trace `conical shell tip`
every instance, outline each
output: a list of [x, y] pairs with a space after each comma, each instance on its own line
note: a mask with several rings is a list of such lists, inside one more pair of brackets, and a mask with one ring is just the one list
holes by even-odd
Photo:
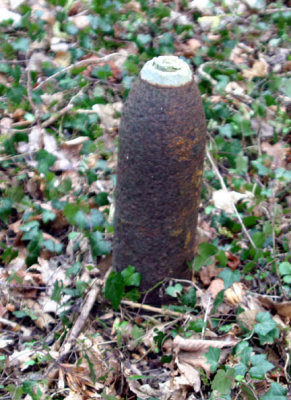
[[178, 87], [183, 85], [191, 81], [193, 77], [192, 72], [189, 66], [186, 62], [179, 58], [175, 56], [160, 56], [154, 58], [146, 63], [142, 69], [140, 75], [141, 79], [146, 81], [151, 84], [166, 87]]

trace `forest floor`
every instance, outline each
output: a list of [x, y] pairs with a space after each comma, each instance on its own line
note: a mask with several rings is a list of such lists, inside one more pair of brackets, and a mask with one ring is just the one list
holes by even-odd
[[[49, 0], [0, 0], [0, 377], [0, 399], [64, 400], [101, 399], [218, 400], [291, 400], [291, 300], [291, 234], [290, 230], [291, 204], [290, 182], [291, 178], [290, 130], [291, 112], [291, 65], [289, 28], [291, 20], [290, 3], [264, 0], [187, 1]], [[112, 272], [111, 264], [114, 208], [113, 204], [118, 142], [118, 128], [124, 102], [144, 62], [163, 53], [181, 56], [192, 68], [202, 96], [207, 122], [207, 144], [201, 200], [192, 280], [179, 281], [171, 277], [161, 283], [160, 290], [173, 300], [165, 306], [155, 307], [144, 303], [138, 289], [141, 277], [132, 266], [121, 273]]]

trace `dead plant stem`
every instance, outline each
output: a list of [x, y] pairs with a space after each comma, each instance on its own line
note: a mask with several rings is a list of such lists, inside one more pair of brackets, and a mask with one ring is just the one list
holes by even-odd
[[91, 65], [94, 64], [98, 64], [110, 61], [111, 60], [119, 54], [117, 53], [113, 53], [102, 57], [98, 59], [95, 59], [91, 58], [79, 61], [66, 67], [52, 75], [36, 86], [33, 90], [35, 90], [40, 89], [50, 81], [54, 79], [60, 75], [64, 73], [66, 73], [72, 70], [73, 69]]
[[[207, 150], [206, 149], [206, 154], [209, 161], [216, 175], [220, 182], [222, 189], [228, 194], [228, 190], [223, 178], [218, 169], [209, 151]], [[246, 228], [240, 215], [233, 201], [232, 202], [233, 210], [236, 216], [242, 227], [242, 229], [247, 238], [255, 250], [257, 248]]]

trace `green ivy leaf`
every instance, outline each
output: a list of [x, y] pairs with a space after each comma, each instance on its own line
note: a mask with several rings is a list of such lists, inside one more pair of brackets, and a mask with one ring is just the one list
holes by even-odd
[[37, 168], [39, 173], [43, 173], [45, 175], [49, 172], [49, 168], [54, 165], [55, 161], [56, 161], [56, 157], [45, 150], [43, 149], [41, 150], [39, 150], [36, 155], [36, 160], [38, 161], [38, 165]]
[[85, 228], [89, 226], [88, 221], [87, 214], [86, 216], [85, 211], [87, 211], [87, 207], [84, 207], [78, 204], [69, 203], [65, 205], [64, 210], [64, 214], [66, 218], [71, 225], [77, 225], [80, 229]]
[[42, 219], [45, 224], [51, 221], [55, 220], [56, 216], [57, 215], [53, 212], [49, 210], [43, 210], [42, 213]]
[[25, 53], [27, 52], [29, 48], [30, 40], [28, 38], [20, 37], [12, 42], [12, 46], [14, 50], [19, 51], [21, 51]]
[[61, 243], [57, 243], [53, 240], [50, 239], [48, 240], [43, 241], [43, 246], [48, 250], [53, 253], [57, 253], [57, 254], [61, 253], [63, 247]]
[[264, 396], [259, 399], [264, 400], [287, 400], [287, 389], [283, 388], [280, 384], [276, 383], [272, 383], [270, 389]]
[[291, 275], [291, 263], [287, 262], [283, 262], [279, 264], [279, 272], [282, 276], [287, 275]]
[[209, 349], [205, 356], [207, 360], [210, 365], [210, 369], [211, 373], [213, 373], [217, 370], [219, 359], [221, 354], [221, 350], [218, 348], [213, 347], [209, 347]]
[[101, 232], [97, 231], [89, 234], [89, 239], [92, 251], [93, 256], [95, 257], [109, 254], [111, 250], [111, 243], [107, 241], [104, 240]]
[[266, 354], [257, 354], [253, 356], [252, 355], [251, 360], [252, 366], [249, 371], [251, 378], [256, 379], [264, 379], [265, 375], [265, 373], [274, 368], [274, 366], [272, 363], [268, 362], [266, 358]]
[[123, 276], [125, 286], [134, 286], [138, 287], [140, 285], [141, 279], [141, 274], [135, 271], [135, 267], [130, 265], [130, 266], [121, 271], [122, 278]]
[[11, 214], [12, 210], [12, 201], [9, 199], [3, 199], [1, 200], [0, 201], [0, 221], [1, 219], [4, 223], [8, 223], [10, 214]]
[[29, 267], [30, 266], [37, 262], [37, 259], [40, 253], [42, 245], [43, 239], [42, 232], [38, 232], [38, 233], [30, 242], [27, 247], [28, 254], [27, 255], [26, 259], [26, 263]]
[[230, 394], [232, 386], [233, 386], [235, 370], [232, 368], [227, 369], [227, 371], [221, 370], [220, 370], [216, 373], [211, 386], [213, 390], [215, 390], [222, 396]]
[[223, 279], [224, 283], [226, 289], [230, 287], [234, 282], [238, 282], [240, 280], [241, 276], [239, 270], [232, 271], [230, 268], [224, 268], [223, 271], [220, 272], [219, 275], [220, 278]]
[[124, 287], [125, 285], [123, 276], [118, 272], [112, 271], [106, 281], [105, 290], [105, 298], [109, 300], [113, 306], [114, 310], [117, 310], [119, 306], [124, 293]]
[[194, 267], [195, 271], [197, 271], [204, 265], [208, 262], [208, 260], [218, 252], [218, 250], [216, 246], [212, 244], [204, 242], [199, 245], [198, 254], [195, 258], [194, 263]]
[[74, 263], [72, 267], [68, 268], [66, 271], [66, 276], [68, 277], [72, 276], [77, 275], [80, 270], [81, 270], [82, 266], [83, 265], [79, 262], [75, 262], [77, 263]]
[[261, 344], [269, 343], [273, 343], [275, 339], [279, 337], [279, 331], [277, 327], [277, 323], [273, 320], [269, 312], [261, 312], [257, 314], [256, 319], [259, 322], [255, 325], [254, 330], [254, 332], [257, 333]]
[[181, 295], [181, 298], [182, 304], [190, 307], [194, 308], [196, 304], [196, 291], [192, 286], [185, 294]]
[[95, 209], [91, 209], [88, 220], [89, 220], [89, 224], [91, 229], [95, 229], [94, 228], [103, 226], [105, 221], [104, 216], [99, 210]]
[[172, 286], [168, 286], [166, 289], [166, 293], [170, 296], [174, 297], [178, 297], [179, 293], [180, 295], [183, 289], [183, 286], [181, 284], [177, 283], [176, 285]]

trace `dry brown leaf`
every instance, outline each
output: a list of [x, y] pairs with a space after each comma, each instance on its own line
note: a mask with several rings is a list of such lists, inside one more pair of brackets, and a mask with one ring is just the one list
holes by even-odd
[[243, 76], [248, 79], [250, 80], [256, 77], [264, 77], [268, 74], [268, 70], [269, 68], [268, 64], [265, 60], [261, 58], [260, 60], [255, 61], [251, 69], [249, 69], [243, 70]]
[[71, 17], [69, 17], [69, 21], [70, 21], [80, 30], [84, 29], [90, 26], [90, 21], [89, 16], [85, 15], [75, 15]]
[[[200, 380], [198, 368], [203, 368], [208, 376], [210, 375], [210, 365], [205, 356], [210, 347], [213, 347], [221, 349], [226, 348], [230, 348], [229, 351], [231, 351], [231, 347], [233, 347], [241, 340], [231, 337], [233, 336], [226, 336], [221, 340], [186, 339], [178, 335], [174, 338], [173, 345], [173, 351], [176, 357], [175, 360], [180, 372], [186, 379], [189, 385], [193, 385], [195, 391], [200, 391]], [[228, 352], [223, 354], [223, 358], [225, 358]]]
[[279, 142], [273, 145], [267, 142], [262, 142], [262, 150], [267, 154], [273, 157], [273, 161], [271, 167], [273, 169], [280, 168], [284, 168], [285, 166], [285, 160], [288, 150], [288, 148], [281, 142]]
[[235, 255], [232, 253], [227, 251], [226, 254], [228, 261], [227, 266], [233, 270], [234, 270], [239, 266], [240, 262], [240, 258]]
[[161, 398], [162, 394], [160, 390], [153, 388], [148, 384], [141, 384], [136, 380], [129, 380], [128, 382], [130, 390], [138, 396], [138, 398], [143, 399], [149, 399], [150, 397]]
[[26, 369], [31, 367], [31, 365], [27, 362], [34, 358], [35, 356], [39, 357], [43, 357], [46, 356], [46, 352], [42, 351], [39, 351], [36, 353], [35, 349], [28, 349], [30, 348], [20, 351], [15, 350], [8, 358], [7, 366], [12, 367], [17, 367], [22, 371], [26, 370]]
[[233, 305], [236, 306], [240, 304], [241, 304], [245, 291], [242, 283], [238, 282], [235, 282], [231, 287], [225, 290], [224, 295], [225, 299]]
[[71, 63], [71, 53], [68, 51], [57, 51], [56, 56], [53, 61], [54, 61], [54, 63], [57, 67], [62, 68], [68, 67]]
[[38, 51], [39, 52], [34, 52], [31, 56], [28, 63], [28, 68], [32, 71], [41, 72], [43, 69], [43, 64], [46, 63], [53, 65], [54, 65], [53, 59], [52, 59], [45, 54], [45, 53]]
[[290, 300], [289, 302], [276, 303], [272, 301], [269, 297], [259, 296], [258, 298], [262, 305], [268, 309], [276, 311], [281, 317], [289, 318], [291, 321], [291, 304]]
[[221, 190], [214, 191], [212, 194], [212, 199], [215, 207], [219, 209], [221, 209], [229, 213], [233, 213], [234, 211], [234, 206], [239, 200], [246, 199], [250, 199], [254, 197], [254, 195], [250, 192], [245, 193], [241, 193], [234, 191], [227, 191], [223, 189], [219, 189]]
[[47, 329], [48, 331], [50, 323], [51, 324], [55, 324], [55, 319], [49, 314], [44, 312], [42, 307], [35, 301], [31, 299], [26, 299], [23, 304], [24, 307], [26, 307], [31, 310], [36, 314], [37, 318], [37, 319], [32, 320], [38, 328], [42, 330]]
[[258, 310], [248, 309], [238, 315], [237, 318], [239, 323], [249, 330], [252, 331], [252, 330], [257, 322], [256, 319], [256, 317], [259, 311]]
[[214, 264], [209, 264], [211, 265], [203, 266], [201, 269], [199, 273], [199, 276], [202, 282], [205, 286], [208, 286], [213, 278], [216, 278], [223, 269], [224, 268], [216, 268], [216, 265]]
[[179, 46], [185, 57], [190, 57], [195, 56], [197, 49], [201, 47], [201, 43], [198, 39], [192, 38], [185, 43], [184, 43]]
[[1, 135], [5, 135], [10, 132], [9, 131], [12, 125], [13, 120], [11, 118], [5, 117], [0, 120], [0, 133]]
[[211, 281], [209, 288], [206, 290], [209, 291], [211, 294], [213, 299], [215, 299], [218, 293], [223, 290], [225, 289], [224, 281], [222, 279], [218, 278]]
[[115, 102], [115, 103], [103, 105], [101, 104], [96, 104], [92, 106], [92, 108], [98, 115], [101, 121], [101, 127], [110, 132], [111, 131], [116, 129], [119, 127], [120, 119], [119, 117], [116, 117], [118, 112], [119, 114], [122, 110], [122, 103], [120, 102]]
[[68, 396], [65, 397], [64, 400], [83, 400], [83, 395], [80, 393], [78, 393], [74, 391], [70, 390]]

